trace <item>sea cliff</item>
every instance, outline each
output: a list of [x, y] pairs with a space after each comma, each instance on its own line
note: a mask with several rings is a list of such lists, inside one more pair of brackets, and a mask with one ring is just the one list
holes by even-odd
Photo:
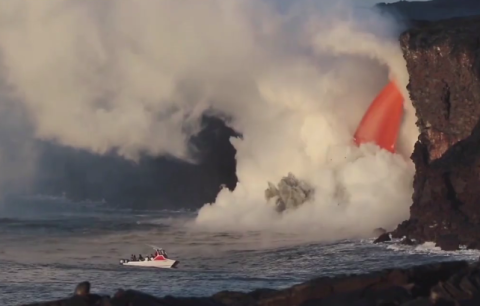
[[467, 245], [472, 248], [480, 248], [480, 187], [480, 82], [479, 78], [480, 66], [479, 58], [480, 44], [480, 16], [472, 16], [418, 24], [401, 35], [400, 40], [410, 77], [408, 90], [418, 118], [417, 123], [421, 133], [411, 156], [416, 168], [414, 183], [413, 203], [410, 209], [410, 219], [402, 223], [392, 234], [398, 238], [405, 236], [418, 242], [434, 241], [444, 249], [453, 250], [458, 249], [459, 245]]

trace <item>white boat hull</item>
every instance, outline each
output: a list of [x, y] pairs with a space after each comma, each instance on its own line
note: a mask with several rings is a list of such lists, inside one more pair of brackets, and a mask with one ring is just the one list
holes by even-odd
[[129, 266], [150, 267], [161, 268], [173, 268], [177, 266], [179, 262], [179, 261], [169, 259], [166, 259], [162, 260], [150, 260], [136, 261], [120, 260], [120, 264], [122, 265]]

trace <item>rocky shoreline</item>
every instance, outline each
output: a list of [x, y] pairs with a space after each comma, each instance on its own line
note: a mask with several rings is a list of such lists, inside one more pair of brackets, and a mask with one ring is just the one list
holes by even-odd
[[367, 274], [317, 278], [282, 290], [261, 289], [248, 293], [225, 291], [206, 298], [176, 298], [169, 296], [159, 298], [132, 290], [118, 290], [112, 297], [90, 294], [90, 286], [88, 282], [80, 283], [76, 288], [73, 296], [62, 300], [32, 304], [23, 304], [27, 306], [108, 306], [283, 306], [358, 306], [391, 305], [414, 306], [439, 305], [480, 305], [480, 262], [470, 263], [463, 261], [452, 261], [418, 266], [405, 269], [388, 269]]

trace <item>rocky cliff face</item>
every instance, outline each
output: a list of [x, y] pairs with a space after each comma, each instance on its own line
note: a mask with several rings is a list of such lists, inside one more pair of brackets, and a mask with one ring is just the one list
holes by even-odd
[[416, 168], [413, 199], [410, 219], [401, 224], [393, 234], [394, 237], [406, 236], [422, 241], [436, 241], [445, 248], [452, 249], [458, 248], [458, 244], [465, 244], [473, 247], [480, 246], [480, 81], [480, 16], [453, 19], [428, 23], [422, 23], [402, 34], [400, 40], [410, 77], [408, 88], [418, 119], [417, 124], [420, 128], [421, 134], [412, 155]]

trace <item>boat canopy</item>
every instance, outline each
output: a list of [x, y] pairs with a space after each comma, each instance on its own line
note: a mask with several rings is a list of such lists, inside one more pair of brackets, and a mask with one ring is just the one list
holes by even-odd
[[158, 253], [156, 254], [162, 255], [166, 258], [168, 258], [168, 256], [165, 250], [162, 248], [155, 246], [150, 246]]

